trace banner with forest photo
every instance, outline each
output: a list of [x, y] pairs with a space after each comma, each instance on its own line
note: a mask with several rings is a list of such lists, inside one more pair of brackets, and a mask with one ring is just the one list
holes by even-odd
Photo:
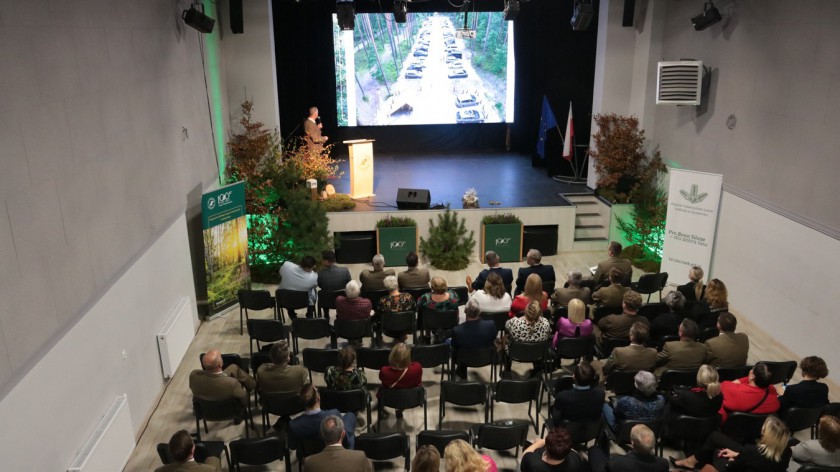
[[247, 231], [245, 201], [245, 183], [240, 181], [202, 195], [202, 221], [208, 304], [210, 315], [218, 313], [237, 302], [237, 290], [249, 287], [250, 277], [247, 261]]

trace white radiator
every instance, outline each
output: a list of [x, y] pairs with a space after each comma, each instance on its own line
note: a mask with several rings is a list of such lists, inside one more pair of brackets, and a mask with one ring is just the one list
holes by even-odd
[[195, 331], [193, 322], [189, 297], [182, 297], [158, 333], [157, 338], [162, 369], [164, 380], [172, 377], [187, 351], [190, 344], [195, 335]]
[[134, 430], [127, 401], [127, 396], [123, 394], [117, 396], [76, 457], [72, 465], [68, 468], [68, 472], [110, 472], [123, 470], [135, 446]]

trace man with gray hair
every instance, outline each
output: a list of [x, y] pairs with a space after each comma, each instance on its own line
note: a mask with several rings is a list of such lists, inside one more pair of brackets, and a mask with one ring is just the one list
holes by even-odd
[[685, 317], [683, 310], [685, 303], [685, 299], [684, 295], [677, 291], [671, 291], [666, 295], [665, 300], [666, 305], [669, 309], [669, 313], [662, 313], [657, 316], [651, 321], [650, 326], [652, 345], [661, 345], [663, 337], [668, 336], [674, 336], [678, 335], [679, 326]]
[[370, 300], [360, 296], [361, 291], [359, 283], [354, 280], [350, 280], [345, 287], [345, 292], [346, 296], [341, 296], [336, 297], [336, 320], [340, 319], [345, 320], [362, 320], [371, 317], [372, 305]]
[[516, 289], [514, 295], [518, 295], [522, 293], [525, 287], [525, 283], [529, 275], [536, 274], [540, 276], [542, 282], [552, 282], [556, 280], [554, 268], [550, 265], [542, 265], [541, 260], [542, 254], [536, 249], [530, 249], [527, 254], [526, 259], [527, 266], [519, 269], [516, 281]]
[[649, 329], [647, 324], [638, 321], [633, 323], [629, 331], [630, 345], [625, 347], [618, 347], [613, 350], [603, 367], [603, 373], [607, 375], [614, 370], [625, 371], [633, 371], [644, 370], [652, 372], [654, 370], [657, 360], [657, 353], [656, 349], [646, 347], [645, 345], [649, 338]]
[[551, 296], [552, 306], [560, 306], [564, 307], [568, 306], [569, 302], [574, 299], [579, 299], [587, 304], [591, 304], [591, 290], [587, 287], [581, 287], [582, 279], [582, 274], [578, 269], [574, 268], [567, 273], [568, 280], [567, 287], [558, 287]]
[[481, 271], [474, 281], [468, 275], [466, 279], [466, 284], [470, 291], [479, 290], [484, 288], [486, 280], [490, 273], [495, 273], [499, 274], [506, 288], [509, 289], [513, 282], [513, 273], [512, 269], [504, 268], [500, 267], [499, 255], [493, 251], [487, 251], [484, 258], [485, 262], [488, 266], [488, 268]]
[[375, 290], [385, 290], [384, 279], [389, 275], [397, 275], [393, 269], [384, 270], [385, 260], [383, 254], [376, 254], [372, 259], [372, 269], [366, 269], [361, 272], [359, 279], [361, 283], [361, 291], [365, 292]]
[[[451, 340], [451, 344], [453, 351], [453, 358], [457, 359], [457, 353], [458, 349], [465, 349], [488, 348], [493, 347], [497, 332], [495, 324], [492, 320], [484, 320], [480, 318], [481, 308], [479, 304], [476, 300], [472, 299], [467, 302], [465, 309], [465, 314], [466, 318], [465, 322], [459, 325], [454, 328]], [[467, 375], [467, 366], [463, 365], [458, 365], [456, 369], [457, 375], [462, 379], [466, 379]]]
[[342, 442], [346, 434], [343, 420], [337, 415], [328, 415], [322, 421], [320, 427], [320, 435], [326, 446], [322, 452], [306, 458], [304, 465], [304, 472], [333, 472], [337, 467], [341, 470], [348, 470], [364, 472], [373, 472], [373, 467], [371, 462], [362, 451], [348, 450], [343, 447]]
[[609, 441], [605, 441], [598, 447], [589, 448], [589, 459], [592, 472], [603, 472], [607, 470], [611, 472], [667, 472], [669, 468], [668, 461], [655, 455], [656, 438], [654, 433], [647, 425], [639, 424], [631, 429], [630, 437], [631, 443], [631, 451], [625, 455], [615, 455], [609, 456]]

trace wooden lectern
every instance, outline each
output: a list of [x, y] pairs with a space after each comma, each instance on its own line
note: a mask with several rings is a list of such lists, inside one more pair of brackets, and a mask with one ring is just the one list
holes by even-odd
[[364, 198], [374, 196], [373, 189], [374, 180], [373, 171], [373, 139], [360, 139], [343, 141], [349, 148], [350, 188], [350, 198]]

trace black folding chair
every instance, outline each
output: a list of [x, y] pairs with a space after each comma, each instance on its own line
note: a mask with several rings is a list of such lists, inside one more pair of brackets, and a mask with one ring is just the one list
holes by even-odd
[[346, 296], [345, 290], [341, 290], [332, 291], [320, 290], [318, 293], [317, 306], [318, 304], [318, 312], [320, 316], [328, 320], [330, 319], [330, 310], [336, 309], [336, 298], [339, 296]]
[[424, 422], [423, 429], [428, 429], [427, 424], [427, 409], [426, 390], [422, 387], [416, 387], [412, 388], [393, 389], [389, 388], [381, 388], [378, 393], [379, 397], [378, 407], [377, 430], [380, 430], [379, 425], [383, 416], [384, 406], [398, 410], [404, 410], [422, 406], [424, 415]]
[[367, 432], [370, 432], [371, 424], [371, 397], [368, 391], [360, 389], [346, 390], [331, 390], [324, 388], [319, 388], [318, 391], [321, 401], [321, 406], [323, 410], [336, 409], [343, 413], [352, 412], [355, 414], [360, 411], [365, 411], [367, 420]]
[[796, 371], [797, 365], [796, 361], [760, 361], [769, 368], [771, 375], [771, 384], [777, 384], [781, 383], [786, 386], [790, 381]]
[[696, 385], [696, 377], [699, 369], [670, 369], [663, 372], [660, 377], [658, 384], [658, 389], [663, 392], [670, 392], [673, 387], [679, 385], [692, 387]]
[[466, 431], [460, 430], [426, 430], [418, 432], [416, 439], [416, 449], [426, 445], [430, 445], [434, 446], [442, 457], [444, 454], [446, 446], [451, 442], [457, 439], [463, 440], [469, 443], [470, 441], [469, 435]]
[[357, 437], [355, 441], [355, 449], [363, 451], [367, 458], [373, 461], [386, 461], [403, 456], [405, 462], [404, 467], [406, 471], [410, 468], [411, 457], [410, 452], [410, 441], [406, 433], [400, 431], [391, 433], [365, 433]]
[[264, 438], [254, 439], [243, 439], [235, 440], [230, 443], [231, 456], [232, 462], [235, 466], [237, 471], [241, 471], [240, 464], [251, 465], [265, 465], [280, 460], [285, 460], [286, 470], [290, 470], [290, 459], [286, 445], [285, 436], [269, 436]]
[[526, 342], [514, 341], [510, 343], [506, 356], [510, 362], [527, 363], [534, 363], [535, 373], [543, 377], [545, 372], [545, 361], [549, 358], [548, 354], [549, 345], [549, 341], [535, 342]]
[[666, 423], [665, 436], [670, 439], [683, 442], [683, 452], [688, 456], [692, 455], [695, 451], [711, 433], [718, 429], [720, 422], [720, 416], [716, 414], [713, 416], [704, 418], [685, 415], [678, 415], [668, 418]]
[[274, 415], [281, 418], [281, 424], [288, 423], [289, 419], [293, 416], [303, 412], [305, 408], [298, 394], [264, 393], [260, 395], [259, 402], [261, 406], [261, 411], [263, 426], [263, 436], [267, 433], [269, 427], [270, 415]]
[[299, 354], [299, 339], [316, 340], [321, 339], [325, 339], [332, 344], [332, 328], [329, 323], [329, 320], [325, 318], [295, 318], [292, 322], [293, 353]]
[[373, 337], [370, 318], [357, 320], [335, 319], [333, 327], [333, 336], [334, 334], [333, 348], [337, 347], [337, 339], [341, 338], [350, 341], [357, 341], [361, 344], [365, 337]]
[[412, 339], [416, 340], [416, 313], [411, 310], [406, 312], [384, 312], [380, 314], [380, 321], [377, 330], [377, 342], [381, 347], [383, 340], [383, 334], [396, 337], [402, 334], [412, 334]]
[[207, 421], [242, 421], [245, 425], [245, 431], [246, 437], [249, 437], [249, 425], [249, 420], [253, 421], [250, 415], [250, 408], [245, 406], [236, 398], [220, 401], [205, 400], [197, 397], [193, 397], [193, 406], [197, 429], [196, 436], [197, 441], [201, 442], [201, 423], [203, 423], [205, 432], [209, 433]]
[[825, 409], [823, 408], [806, 408], [790, 407], [782, 413], [782, 419], [792, 433], [806, 429], [810, 430], [811, 439], [816, 439], [817, 427], [820, 419]]
[[624, 371], [614, 370], [607, 375], [606, 376], [605, 383], [606, 389], [611, 391], [616, 395], [629, 395], [635, 393], [635, 383], [634, 378], [638, 371]]
[[306, 368], [309, 369], [309, 375], [310, 383], [312, 383], [312, 372], [325, 373], [328, 367], [337, 365], [339, 357], [339, 350], [335, 349], [325, 349], [305, 348], [303, 351], [303, 363]]
[[[572, 444], [575, 445], [582, 445], [586, 447], [589, 441], [597, 440], [601, 435], [604, 428], [604, 423], [602, 418], [590, 421], [583, 421], [575, 422], [563, 420], [556, 426], [566, 429], [570, 435]], [[543, 431], [545, 431], [547, 424], [543, 424]]]
[[459, 315], [458, 310], [439, 311], [426, 309], [422, 310], [420, 324], [424, 332], [434, 334], [437, 332], [446, 332], [459, 324]]
[[[247, 373], [249, 370], [249, 366], [248, 362], [243, 360], [239, 354], [233, 353], [223, 353], [221, 355], [223, 364], [221, 369], [225, 369], [231, 365], [236, 365], [238, 366]], [[201, 353], [199, 356], [199, 361], [203, 369], [203, 359], [206, 353]]]
[[508, 311], [494, 312], [486, 312], [482, 311], [480, 314], [480, 318], [484, 320], [488, 320], [493, 321], [496, 327], [497, 332], [502, 333], [504, 332], [506, 322], [510, 319]]
[[489, 366], [491, 371], [491, 382], [495, 382], [497, 378], [496, 366], [497, 362], [497, 355], [495, 347], [492, 346], [487, 348], [461, 348], [454, 350], [453, 359], [453, 367], [463, 365], [469, 368], [479, 368]]
[[361, 297], [370, 300], [371, 306], [375, 309], [378, 305], [381, 299], [386, 296], [389, 295], [390, 291], [386, 289], [380, 289], [378, 290], [366, 290], [361, 293]]
[[383, 367], [389, 365], [390, 350], [383, 348], [366, 348], [362, 347], [357, 350], [357, 366], [360, 368], [367, 368], [378, 372]]
[[528, 423], [514, 424], [492, 424], [477, 424], [475, 429], [471, 429], [473, 446], [477, 448], [485, 448], [493, 450], [507, 450], [515, 448], [515, 457], [519, 457], [519, 447], [524, 444], [530, 426]]
[[661, 301], [661, 293], [667, 283], [668, 276], [668, 272], [660, 272], [662, 273], [649, 274], [645, 274], [640, 277], [637, 283], [632, 285], [634, 290], [642, 295], [646, 294], [648, 295], [647, 302], [649, 302], [651, 294], [658, 292]]
[[661, 439], [664, 423], [662, 418], [652, 420], [625, 420], [620, 423], [619, 430], [617, 434], [613, 436], [609, 427], [604, 429], [610, 439], [616, 444], [626, 450], [629, 450], [631, 442], [630, 435], [633, 427], [640, 424], [644, 424], [654, 432], [656, 440], [655, 453], [661, 457], [663, 453], [663, 447]]
[[761, 430], [765, 421], [769, 414], [757, 414], [738, 412], [733, 412], [728, 415], [727, 421], [722, 425], [722, 432], [743, 444], [752, 443], [761, 437]]
[[569, 359], [573, 360], [573, 365], [562, 367], [571, 373], [582, 358], [591, 358], [592, 356], [595, 344], [595, 339], [594, 335], [580, 337], [565, 337], [559, 339], [555, 348], [553, 357], [558, 361], [558, 366], [565, 359]]
[[[230, 453], [228, 448], [223, 441], [206, 441], [202, 442], [195, 442], [194, 460], [199, 463], [204, 463], [208, 457], [218, 457], [221, 461], [221, 455], [225, 453], [225, 459], [228, 465], [229, 470], [233, 470]], [[161, 460], [164, 465], [171, 464], [174, 460], [171, 455], [168, 443], [158, 443], [156, 449]]]
[[420, 364], [424, 368], [434, 368], [441, 365], [441, 376], [440, 381], [442, 382], [444, 379], [445, 372], [451, 372], [450, 359], [451, 361], [451, 349], [449, 344], [443, 343], [431, 345], [414, 345], [411, 350], [412, 359]]
[[259, 310], [272, 309], [275, 320], [277, 316], [275, 301], [268, 290], [248, 290], [242, 289], [237, 292], [239, 304], [240, 318], [240, 334], [243, 335], [243, 315], [248, 320], [248, 310]]
[[289, 341], [289, 331], [287, 326], [283, 325], [281, 321], [273, 319], [248, 319], [247, 324], [249, 335], [249, 347], [251, 355], [254, 353], [253, 344], [256, 341], [258, 351], [271, 349], [269, 344], [260, 348], [260, 342], [273, 343], [284, 339]]
[[[495, 406], [497, 402], [508, 403], [528, 403], [528, 408], [527, 415], [534, 427], [535, 434], [539, 433], [539, 413], [541, 410], [541, 398], [542, 380], [533, 378], [525, 380], [516, 380], [502, 379], [497, 382], [492, 390], [491, 398], [490, 421], [493, 422], [495, 418]], [[532, 405], [536, 404], [536, 413], [532, 415]]]
[[423, 287], [416, 287], [401, 289], [401, 291], [406, 292], [412, 295], [412, 296], [415, 301], [419, 299], [423, 295], [431, 292], [431, 288], [427, 286]]
[[660, 315], [666, 313], [670, 311], [667, 305], [661, 301], [657, 303], [648, 303], [639, 308], [637, 315], [644, 317], [650, 322], [654, 320]]
[[609, 357], [614, 349], [618, 347], [625, 347], [630, 345], [630, 341], [629, 338], [618, 338], [604, 337], [600, 346], [596, 344], [595, 351], [599, 359], [605, 359]]
[[307, 291], [292, 290], [286, 289], [277, 289], [275, 292], [275, 298], [279, 315], [280, 315], [280, 320], [285, 324], [284, 310], [288, 310], [290, 319], [295, 317], [291, 314], [300, 309], [309, 310], [309, 292]]
[[594, 307], [592, 311], [593, 323], [597, 325], [600, 320], [609, 315], [614, 314], [620, 314], [624, 311], [621, 305], [618, 306], [600, 306]]
[[734, 367], [718, 367], [717, 369], [720, 381], [732, 381], [743, 378], [748, 376], [752, 368], [751, 364], [746, 366]]
[[702, 331], [699, 337], [698, 342], [704, 343], [708, 340], [715, 337], [719, 336], [719, 330], [715, 327], [707, 328]]
[[469, 299], [469, 292], [468, 287], [464, 286], [456, 286], [454, 287], [449, 287], [449, 289], [456, 293], [458, 297], [459, 303], [458, 301], [459, 306], [465, 306]]
[[442, 429], [442, 423], [445, 416], [445, 404], [450, 403], [460, 406], [465, 406], [484, 405], [484, 423], [488, 421], [490, 408], [488, 408], [490, 402], [487, 385], [481, 382], [469, 382], [443, 381], [440, 385], [440, 393], [439, 412], [438, 429]]
[[299, 469], [299, 472], [303, 471], [304, 464], [306, 457], [322, 452], [325, 447], [323, 440], [317, 435], [301, 440], [297, 448], [297, 453]]

